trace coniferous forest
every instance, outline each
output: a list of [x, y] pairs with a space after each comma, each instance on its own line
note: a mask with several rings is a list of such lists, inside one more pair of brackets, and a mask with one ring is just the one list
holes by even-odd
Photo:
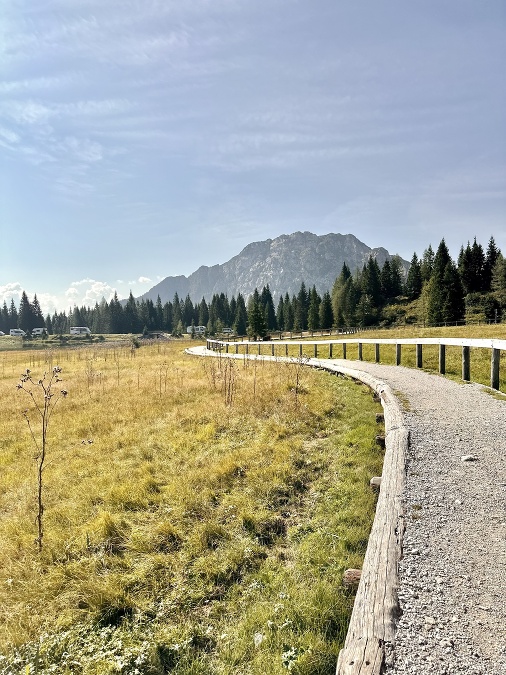
[[268, 285], [245, 299], [242, 294], [229, 298], [223, 293], [214, 295], [209, 303], [204, 298], [195, 304], [188, 295], [184, 300], [176, 294], [171, 302], [136, 300], [131, 293], [126, 302], [121, 302], [116, 295], [108, 302], [104, 299], [93, 307], [74, 307], [69, 313], [57, 312], [44, 317], [36, 294], [31, 301], [23, 291], [18, 308], [12, 300], [9, 306], [4, 302], [0, 314], [0, 330], [6, 333], [17, 327], [29, 332], [37, 327], [45, 327], [48, 334], [67, 334], [71, 326], [88, 326], [92, 333], [146, 333], [158, 330], [180, 336], [191, 326], [205, 326], [209, 335], [220, 334], [224, 328], [232, 328], [236, 334], [262, 337], [273, 331], [302, 331], [354, 326], [386, 326], [412, 324], [436, 326], [447, 323], [487, 321], [499, 322], [506, 318], [506, 260], [491, 236], [486, 250], [476, 240], [461, 247], [457, 261], [453, 260], [443, 239], [435, 252], [430, 244], [420, 257], [413, 253], [409, 270], [405, 279], [400, 259], [394, 256], [380, 267], [372, 256], [361, 270], [354, 273], [344, 264], [332, 287], [320, 295], [314, 286], [308, 289], [303, 281], [297, 295], [281, 294], [275, 301]]

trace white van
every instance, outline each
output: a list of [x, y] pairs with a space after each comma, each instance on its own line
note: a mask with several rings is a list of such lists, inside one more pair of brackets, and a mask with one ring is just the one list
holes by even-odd
[[70, 327], [70, 335], [90, 335], [91, 333], [90, 329], [87, 327]]
[[46, 334], [47, 332], [45, 327], [33, 328], [31, 331], [31, 335], [34, 336], [41, 336]]
[[10, 329], [10, 336], [18, 336], [22, 337], [26, 336], [26, 332], [24, 330], [17, 328], [15, 329]]
[[197, 335], [204, 335], [206, 331], [206, 327], [204, 326], [187, 326], [187, 334], [192, 334], [192, 330]]

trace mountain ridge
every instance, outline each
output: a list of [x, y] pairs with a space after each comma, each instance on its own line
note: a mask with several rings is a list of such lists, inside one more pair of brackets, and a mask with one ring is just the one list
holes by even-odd
[[[256, 288], [260, 289], [268, 284], [274, 298], [287, 292], [291, 295], [298, 292], [303, 281], [308, 289], [315, 285], [318, 292], [322, 293], [331, 289], [345, 262], [353, 273], [364, 265], [371, 256], [377, 260], [380, 267], [394, 256], [383, 247], [371, 248], [362, 242], [353, 234], [330, 233], [323, 235], [297, 231], [291, 234], [284, 234], [275, 238], [251, 243], [244, 247], [241, 252], [225, 263], [200, 267], [187, 277], [183, 275], [167, 277], [138, 298], [155, 302], [159, 295], [162, 303], [172, 300], [176, 292], [180, 299], [189, 295], [193, 302], [198, 302], [204, 297], [208, 302], [215, 293], [224, 293], [229, 297], [242, 293], [246, 299]], [[410, 263], [401, 259], [403, 269], [406, 274]]]

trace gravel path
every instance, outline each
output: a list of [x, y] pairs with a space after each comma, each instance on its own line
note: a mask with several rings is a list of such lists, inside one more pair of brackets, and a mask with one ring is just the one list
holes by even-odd
[[423, 674], [440, 675], [506, 675], [506, 454], [506, 401], [494, 399], [481, 385], [457, 383], [439, 376], [402, 367], [336, 360], [336, 364], [364, 371], [385, 382], [399, 395], [405, 409], [405, 423], [410, 432], [405, 499], [406, 526], [400, 572], [399, 594], [402, 612], [395, 645], [391, 651], [385, 672], [389, 675]]

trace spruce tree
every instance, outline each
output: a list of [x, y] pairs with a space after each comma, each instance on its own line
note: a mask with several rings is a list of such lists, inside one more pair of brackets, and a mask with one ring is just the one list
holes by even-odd
[[420, 268], [423, 283], [427, 283], [430, 279], [432, 275], [433, 271], [434, 263], [434, 253], [431, 245], [429, 244], [428, 248], [423, 252]]
[[406, 294], [410, 300], [414, 300], [420, 296], [422, 288], [422, 282], [421, 267], [416, 251], [412, 257], [411, 262], [406, 281]]
[[314, 284], [309, 295], [309, 306], [308, 313], [307, 326], [309, 330], [317, 330], [320, 326], [319, 307], [320, 309], [321, 299], [316, 290], [315, 285]]
[[247, 327], [248, 336], [253, 339], [262, 338], [267, 334], [267, 328], [265, 320], [265, 314], [260, 300], [260, 296], [257, 289], [255, 288], [254, 292], [248, 301], [248, 329]]
[[240, 293], [238, 293], [236, 305], [236, 310], [234, 319], [233, 323], [233, 327], [236, 334], [240, 336], [246, 335], [247, 331], [247, 324], [248, 318], [245, 301], [243, 295]]
[[490, 291], [492, 288], [492, 278], [495, 265], [501, 254], [500, 249], [497, 248], [494, 238], [491, 237], [488, 244], [485, 260], [483, 286], [485, 291]]
[[268, 284], [262, 288], [262, 292], [260, 297], [260, 301], [263, 308], [266, 322], [267, 330], [276, 330], [277, 326], [276, 315], [274, 304], [271, 292]]
[[331, 329], [334, 324], [334, 320], [332, 308], [332, 303], [330, 293], [329, 291], [326, 291], [323, 296], [319, 309], [319, 314], [320, 328], [325, 329]]
[[282, 293], [279, 299], [277, 308], [276, 313], [276, 318], [278, 330], [283, 331], [285, 330], [284, 313], [284, 301]]
[[27, 332], [31, 331], [34, 326], [35, 328], [35, 321], [32, 308], [27, 295], [23, 289], [19, 306], [18, 325], [23, 331]]

